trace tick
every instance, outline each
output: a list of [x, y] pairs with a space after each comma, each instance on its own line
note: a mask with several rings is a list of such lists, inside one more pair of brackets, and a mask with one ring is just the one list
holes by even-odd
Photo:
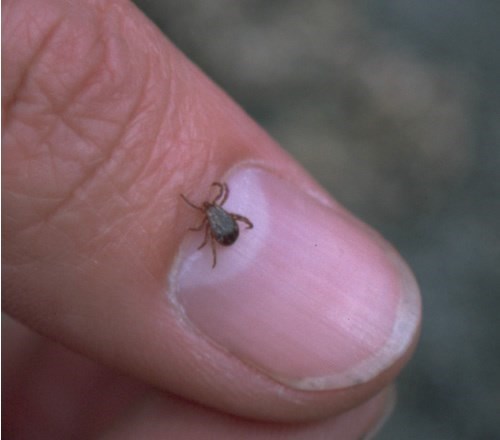
[[224, 246], [229, 246], [235, 243], [239, 235], [239, 227], [237, 221], [243, 222], [247, 225], [247, 229], [253, 228], [252, 222], [247, 218], [238, 214], [228, 212], [222, 207], [229, 197], [229, 189], [226, 183], [215, 182], [210, 185], [219, 188], [219, 192], [212, 201], [205, 201], [200, 207], [194, 204], [181, 194], [182, 199], [191, 207], [200, 211], [204, 214], [204, 218], [199, 226], [188, 229], [192, 231], [198, 231], [205, 228], [204, 240], [198, 248], [199, 249], [203, 248], [207, 243], [210, 236], [213, 259], [212, 269], [216, 266], [217, 259], [216, 254], [216, 242]]

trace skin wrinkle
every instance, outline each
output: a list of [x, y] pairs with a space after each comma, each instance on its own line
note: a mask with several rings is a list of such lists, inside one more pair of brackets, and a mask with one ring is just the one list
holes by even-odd
[[[77, 127], [73, 127], [63, 116], [68, 109], [68, 107], [74, 100], [74, 96], [70, 96], [65, 102], [62, 107], [62, 109], [55, 107], [54, 110], [51, 114], [56, 116], [55, 121], [50, 127], [49, 131], [42, 137], [42, 141], [38, 143], [39, 147], [45, 144], [50, 148], [50, 143], [48, 140], [59, 125], [57, 122], [63, 122], [64, 125], [69, 128], [80, 137], [83, 137], [83, 133], [80, 133]], [[55, 171], [56, 167], [54, 163], [54, 154], [49, 154], [53, 170], [52, 175], [54, 177], [58, 175]], [[33, 126], [41, 125], [39, 120], [41, 115], [39, 114], [34, 116], [39, 118], [38, 120], [30, 121]], [[32, 65], [27, 68], [36, 74], [38, 69], [37, 65]], [[23, 115], [22, 109], [17, 116], [17, 120], [21, 120], [26, 113]], [[52, 28], [49, 34], [53, 37], [56, 29]], [[42, 59], [42, 55], [39, 51], [37, 59], [38, 60]], [[45, 46], [45, 50], [50, 51], [48, 42]], [[43, 91], [43, 87], [40, 83], [38, 89]], [[75, 90], [80, 87], [77, 83]], [[45, 96], [49, 96], [51, 95], [46, 93]], [[50, 102], [55, 102], [52, 100], [47, 100]], [[19, 97], [19, 88], [17, 94]], [[19, 146], [22, 147], [22, 141]], [[48, 142], [43, 142], [45, 139]]]
[[[106, 168], [115, 168], [114, 161], [114, 155], [121, 152], [120, 145], [128, 129], [125, 125], [121, 125], [121, 129], [117, 132], [113, 141], [108, 143], [104, 157], [91, 168], [86, 170], [85, 177], [78, 182], [76, 184], [63, 200], [54, 207], [47, 215], [45, 221], [49, 222], [53, 219], [68, 206], [69, 206], [78, 193], [86, 194], [86, 189], [92, 186], [100, 175], [104, 175], [103, 179], [112, 178], [113, 173], [107, 173]], [[132, 115], [138, 105], [137, 102], [131, 111]]]
[[[131, 211], [124, 217], [117, 218], [112, 224], [105, 220], [99, 223], [106, 225], [106, 228], [88, 242], [85, 243], [85, 248], [81, 256], [89, 261], [98, 260], [99, 253], [106, 253], [107, 249], [111, 247], [126, 247], [130, 249], [130, 255], [137, 254], [138, 250], [134, 244], [134, 240], [130, 240], [130, 236], [136, 236], [138, 231], [142, 231], [145, 235], [150, 236], [150, 235], [135, 215], [135, 211]], [[155, 278], [154, 274], [149, 270], [148, 266], [144, 264], [142, 268]], [[126, 201], [126, 198], [120, 194], [116, 195]], [[112, 239], [107, 239], [107, 237], [115, 235]], [[154, 242], [152, 237], [150, 242]], [[123, 225], [127, 226], [124, 230]], [[96, 216], [100, 216], [98, 212]]]
[[[44, 54], [46, 49], [49, 45], [61, 23], [63, 22], [63, 18], [61, 17], [52, 24], [46, 32], [45, 37], [40, 40], [36, 39], [35, 41], [40, 41], [39, 46], [34, 50], [31, 58], [27, 61], [26, 66], [18, 76], [17, 84], [11, 88], [12, 92], [8, 99], [7, 97], [3, 104], [5, 113], [4, 130], [7, 131], [9, 127], [10, 117], [12, 108], [15, 104], [19, 95], [19, 91], [25, 88], [33, 68], [39, 60], [42, 54]], [[33, 19], [33, 21], [25, 20], [26, 28], [27, 32], [29, 33], [31, 29], [37, 22], [35, 16], [29, 15], [29, 19]], [[4, 44], [8, 47], [8, 42]], [[7, 15], [12, 16], [12, 13]]]
[[[59, 47], [76, 46], [82, 34], [72, 35], [74, 29], [68, 30], [64, 18], [60, 18], [49, 30], [49, 35], [45, 38], [46, 44], [41, 46], [37, 52], [38, 56], [27, 64], [27, 70], [33, 72], [36, 80], [37, 74], [41, 79], [37, 89], [42, 91], [44, 96], [53, 98], [46, 101], [53, 106], [52, 111], [48, 114], [60, 115], [65, 114], [69, 105], [77, 101], [75, 98], [78, 91], [82, 89], [80, 82], [84, 83], [85, 75], [78, 76], [79, 81], [72, 80], [71, 84], [73, 91], [68, 91], [65, 87], [65, 83], [61, 83], [57, 90], [65, 90], [66, 93], [55, 96], [50, 89], [45, 91], [43, 79], [48, 77], [52, 80], [63, 76], [65, 72], [57, 72], [54, 76], [54, 64], [59, 65], [64, 65], [64, 63], [53, 63], [51, 57], [55, 54], [59, 53], [58, 57], [64, 56], [64, 51], [58, 51]], [[85, 55], [94, 53], [94, 47], [90, 46], [86, 51]], [[66, 97], [58, 106], [55, 97], [62, 97]], [[64, 37], [56, 38], [60, 32]], [[101, 29], [101, 26], [92, 26], [96, 29]], [[100, 38], [95, 38], [96, 46]], [[45, 57], [49, 58], [48, 62], [44, 63]], [[94, 64], [99, 67], [99, 62]], [[34, 24], [28, 23], [28, 27]], [[48, 71], [51, 75], [45, 75]]]
[[[91, 182], [96, 179], [92, 177], [98, 174], [100, 168], [105, 167], [107, 163], [114, 162], [118, 162], [110, 155], [109, 157], [99, 160], [94, 169], [91, 176], [87, 176], [86, 180], [79, 182], [74, 188], [70, 194], [53, 209], [44, 216], [43, 221], [45, 225], [52, 223], [57, 223], [56, 218], [59, 213], [64, 212], [64, 208], [70, 204], [72, 199], [74, 200], [76, 192], [80, 194], [85, 192], [85, 188], [82, 191], [82, 187], [85, 182]], [[161, 160], [153, 160], [152, 155], [150, 154], [141, 154], [140, 158], [145, 157], [149, 159], [147, 162], [141, 162], [141, 166], [138, 172], [149, 179], [151, 179], [151, 174], [148, 174], [145, 170], [150, 163], [156, 171], [156, 172], [161, 171]], [[67, 126], [77, 133], [80, 137], [84, 137], [86, 134], [78, 130], [78, 126], [70, 123], [71, 119], [64, 117], [64, 113], [62, 113], [60, 120]], [[128, 182], [133, 181], [134, 185], [129, 185], [128, 188], [137, 188], [137, 185], [142, 181], [135, 172], [133, 176], [128, 176], [127, 180]], [[142, 83], [143, 88], [153, 91], [155, 86], [149, 78]], [[137, 99], [135, 108], [129, 113], [133, 114], [136, 113], [142, 116], [144, 112], [136, 111], [136, 108], [140, 107], [142, 103], [140, 99]], [[161, 151], [164, 153], [160, 156], [163, 157], [167, 155], [167, 151], [164, 149], [157, 149], [153, 150], [153, 148], [157, 142], [154, 142], [150, 151]], [[155, 124], [157, 134], [161, 133], [162, 124]], [[115, 194], [120, 194], [124, 200], [127, 200], [125, 194], [120, 191], [115, 191]], [[165, 100], [165, 107], [169, 108], [173, 107], [169, 100]], [[113, 226], [106, 229], [106, 233], [112, 233], [109, 232], [116, 228], [114, 224]], [[145, 229], [139, 222], [135, 226], [145, 231]], [[134, 196], [130, 198], [136, 202], [141, 198]], [[119, 151], [127, 153], [127, 150], [134, 151], [131, 147], [130, 148]], [[129, 124], [127, 133], [134, 131]], [[51, 156], [53, 167], [57, 166], [53, 162], [54, 158], [53, 153]], [[183, 130], [178, 131], [184, 135], [186, 134], [183, 126]], [[145, 94], [141, 92], [137, 95], [141, 98]], [[68, 106], [63, 110], [66, 112], [71, 108]], [[40, 227], [44, 224], [37, 224], [33, 227]], [[107, 179], [108, 184], [112, 183], [112, 179]], [[96, 239], [102, 238], [101, 234]], [[57, 175], [54, 171], [52, 175]], [[113, 177], [113, 173], [112, 175], [105, 177]], [[113, 147], [110, 151], [114, 151]], [[153, 241], [152, 236], [150, 241]], [[143, 153], [144, 149], [140, 152]]]
[[[177, 60], [176, 69], [171, 69], [170, 56], [159, 67], [157, 61], [158, 57], [164, 57], [165, 47], [154, 44], [148, 44], [148, 62], [151, 67], [151, 71], [159, 71], [160, 80], [167, 83], [165, 87], [168, 91], [163, 106], [152, 114], [162, 114], [164, 123], [158, 124], [153, 131], [151, 143], [155, 148], [154, 152], [161, 152], [158, 157], [152, 157], [151, 162], [154, 166], [149, 170], [151, 174], [145, 176], [149, 181], [153, 175], [155, 179], [158, 171], [163, 181], [167, 176], [170, 180], [162, 185], [169, 184], [179, 189], [175, 193], [179, 193], [192, 182], [201, 182], [207, 173], [206, 166], [210, 161], [212, 153], [212, 148], [206, 148], [207, 144], [216, 143], [205, 137], [199, 140], [197, 134], [199, 130], [198, 123], [194, 125], [194, 120], [199, 120], [202, 115], [206, 113], [203, 109], [194, 111], [194, 106], [189, 99], [194, 95], [182, 90], [182, 85], [187, 82], [186, 78], [192, 75], [192, 66], [185, 68], [183, 61]], [[178, 199], [171, 196], [165, 210], [177, 217], [184, 217], [182, 213], [178, 216]], [[151, 87], [147, 89], [147, 94], [153, 96], [157, 103], [158, 86], [155, 80], [148, 83]], [[174, 164], [171, 160], [163, 160], [162, 157], [171, 157], [171, 149], [179, 149], [183, 151]], [[196, 118], [178, 119], [183, 116], [196, 114]], [[189, 176], [179, 170], [190, 169]], [[200, 79], [194, 76], [192, 84]], [[163, 197], [162, 193], [157, 193], [158, 199]], [[203, 148], [193, 148], [198, 145]], [[182, 101], [177, 97], [183, 96]], [[161, 203], [166, 203], [163, 198]]]
[[[206, 134], [211, 126], [209, 114], [214, 109], [204, 109], [203, 103], [196, 94], [185, 92], [180, 85], [191, 84], [193, 88], [197, 88], [198, 77], [192, 75], [192, 66], [188, 67], [178, 60], [175, 72], [171, 68], [170, 63], [166, 63], [167, 72], [162, 72], [162, 78], [166, 77], [169, 81], [168, 88], [170, 96], [184, 96], [182, 100], [177, 99], [174, 106], [168, 101], [165, 110], [165, 120], [169, 122], [167, 131], [163, 137], [171, 142], [165, 149], [178, 148], [182, 146], [185, 153], [183, 161], [189, 164], [198, 163], [202, 166], [192, 172], [193, 180], [200, 181], [206, 171], [206, 164], [210, 163], [213, 150], [206, 146], [216, 143], [218, 133], [214, 133], [212, 141], [204, 135], [201, 139], [198, 135], [201, 125]], [[181, 179], [179, 190], [186, 184], [185, 179]], [[192, 148], [198, 145], [202, 148]], [[175, 164], [171, 171], [175, 170]]]
[[[92, 182], [95, 177], [99, 173], [100, 169], [113, 160], [111, 154], [94, 162], [94, 168], [87, 173], [86, 178], [77, 183], [69, 193], [53, 208], [42, 217], [41, 222], [47, 224], [53, 221], [60, 212], [64, 212], [64, 208], [69, 205], [77, 192], [81, 193], [85, 191], [83, 188], [87, 182]], [[59, 113], [61, 117], [56, 120], [62, 123], [80, 137], [88, 141], [84, 132], [78, 129], [78, 124], [71, 124], [71, 119], [64, 117], [65, 113], [70, 109], [71, 100], [76, 99], [76, 94], [70, 98], [66, 100], [63, 106], [55, 109], [55, 113]], [[57, 175], [56, 171], [57, 167], [54, 154], [49, 154], [53, 177]], [[184, 138], [186, 134], [186, 124], [182, 124], [180, 123], [172, 125], [182, 126], [182, 130], [177, 130]], [[165, 112], [171, 115], [173, 110], [168, 111], [169, 107], [172, 110], [174, 106], [170, 105], [169, 100], [165, 100]], [[150, 163], [156, 164], [155, 169], [160, 170], [162, 161], [157, 161], [149, 160]], [[145, 81], [142, 85], [152, 85], [146, 89], [153, 90], [155, 85], [149, 81]], [[161, 124], [157, 124], [157, 129], [156, 131], [158, 138], [161, 132]], [[50, 35], [53, 37], [58, 27], [52, 27]], [[54, 130], [54, 128], [44, 137], [49, 138]], [[138, 184], [137, 177], [133, 176], [131, 180]], [[50, 45], [47, 39], [47, 43], [43, 46], [47, 49]], [[147, 167], [147, 163], [145, 163], [140, 171], [142, 171]], [[38, 55], [38, 60], [43, 55], [39, 50]], [[111, 148], [107, 151], [115, 152], [115, 148]], [[34, 227], [39, 227], [43, 224], [37, 223]], [[56, 121], [51, 127], [55, 127], [58, 125]], [[94, 72], [91, 72], [87, 75], [90, 77]], [[137, 108], [141, 101], [137, 100]], [[46, 144], [50, 149], [50, 142]], [[158, 142], [153, 142], [154, 146]], [[175, 148], [173, 144], [170, 148]], [[143, 174], [147, 177], [147, 172]], [[138, 96], [143, 95], [140, 92]], [[31, 69], [37, 68], [32, 66]], [[185, 105], [186, 101], [181, 104]], [[95, 143], [92, 144], [97, 147]]]
[[[161, 169], [167, 162], [163, 159], [168, 156], [169, 148], [159, 148], [158, 146], [164, 124], [160, 123], [160, 119], [157, 115], [165, 114], [170, 107], [174, 107], [168, 99], [164, 99], [165, 103], [159, 111], [157, 107], [157, 97], [158, 89], [156, 81], [152, 78], [151, 73], [155, 69], [149, 69], [146, 77], [142, 82], [142, 88], [139, 94], [143, 100], [138, 100], [135, 107], [131, 113], [135, 118], [131, 117], [125, 133], [126, 142], [123, 142], [123, 150], [126, 154], [137, 153], [133, 158], [141, 160], [132, 161], [138, 165], [134, 168], [128, 166], [121, 169], [129, 172], [125, 181], [134, 183], [128, 187], [129, 191], [138, 192], [140, 197], [132, 196], [130, 198], [134, 203], [141, 202], [146, 206], [148, 202], [141, 197], [144, 191], [141, 187], [141, 183], [154, 179], [160, 174], [163, 180], [166, 174]], [[148, 131], [153, 131], [152, 142], [144, 142], [144, 139], [139, 138], [132, 140], [134, 132], [143, 133], [143, 125], [149, 123], [152, 119], [154, 122]], [[152, 61], [149, 50], [146, 57], [148, 65], [152, 65]], [[171, 82], [165, 88], [171, 92]], [[180, 127], [180, 124], [168, 124], [171, 126]], [[171, 122], [168, 117], [162, 119]], [[150, 103], [145, 104], [146, 100], [150, 100]], [[129, 173], [133, 170], [133, 174]]]
[[[147, 139], [138, 138], [133, 144], [140, 143], [140, 147], [135, 145], [136, 151], [141, 151], [140, 157], [149, 159], [143, 161], [140, 168], [135, 171], [134, 179], [135, 185], [133, 189], [139, 188], [140, 195], [144, 192], [144, 188], [152, 185], [159, 188], [170, 183], [165, 178], [171, 179], [174, 174], [172, 170], [178, 169], [179, 163], [171, 163], [167, 158], [171, 157], [172, 149], [179, 147], [179, 143], [174, 141], [178, 136], [184, 134], [186, 130], [185, 125], [172, 118], [180, 113], [178, 109], [179, 102], [168, 99], [160, 100], [162, 106], [158, 109], [158, 86], [156, 80], [152, 78], [150, 72], [155, 72], [152, 67], [148, 70], [148, 79], [145, 83], [144, 90], [144, 96], [150, 98], [151, 102], [146, 104], [137, 113], [136, 121], [132, 121], [129, 128], [131, 133], [135, 133], [134, 126], [139, 127], [138, 134], [143, 132], [141, 125], [156, 121], [149, 130], [153, 134]], [[162, 75], [161, 79], [167, 82], [165, 89], [169, 91], [167, 96], [176, 96], [175, 87], [175, 82], [172, 75], [166, 76]], [[151, 58], [156, 52], [153, 48], [148, 54], [147, 61], [150, 66], [156, 61]], [[144, 207], [155, 204], [136, 196], [137, 201], [143, 202]], [[153, 192], [155, 200], [161, 199], [162, 194]], [[174, 139], [169, 143], [165, 145], [165, 139]], [[164, 115], [161, 119], [156, 115]], [[148, 154], [144, 155], [145, 147]], [[158, 184], [157, 178], [163, 183]], [[166, 135], [165, 130], [171, 132]]]
[[[99, 174], [104, 174], [102, 170], [111, 167], [117, 169], [114, 165], [113, 155], [128, 129], [130, 129], [123, 124], [120, 124], [121, 130], [117, 133], [113, 142], [108, 143], [106, 150], [108, 154], [94, 163], [92, 168], [85, 170], [85, 177], [76, 183], [70, 191], [53, 208], [46, 212], [41, 221], [47, 225], [51, 222], [55, 222], [56, 217], [65, 209], [78, 194], [85, 193], [86, 189], [91, 185]], [[44, 137], [49, 138], [52, 134], [57, 126], [57, 122], [62, 122], [64, 126], [70, 129], [81, 138], [85, 140], [88, 145], [90, 140], [83, 130], [79, 130], [78, 123], [71, 124], [71, 119], [64, 116], [69, 112], [70, 105], [74, 104], [77, 94], [72, 93], [70, 99], [66, 99], [62, 108], [55, 108], [54, 112], [59, 114], [59, 116], [51, 127], [55, 127]], [[143, 96], [146, 82], [142, 80], [142, 86], [138, 93], [135, 102], [126, 118], [130, 119], [140, 106]], [[56, 171], [58, 165], [54, 162], [59, 155], [56, 153], [49, 154], [53, 177], [58, 175]], [[89, 72], [83, 80], [78, 82], [75, 91], [81, 89], [81, 84], [85, 82], [89, 78], [96, 74], [95, 70]], [[100, 58], [96, 63], [99, 67], [99, 73], [102, 73]], [[127, 149], [119, 149], [120, 154], [123, 151]], [[33, 65], [30, 69], [37, 69]], [[39, 224], [35, 224], [34, 227], [39, 227]], [[56, 29], [52, 29], [52, 36], [55, 30]], [[50, 147], [50, 142], [45, 144]], [[130, 180], [134, 181], [133, 175]], [[103, 63], [107, 67], [108, 63]], [[112, 176], [114, 173], [108, 173]], [[42, 58], [40, 54], [38, 58]]]

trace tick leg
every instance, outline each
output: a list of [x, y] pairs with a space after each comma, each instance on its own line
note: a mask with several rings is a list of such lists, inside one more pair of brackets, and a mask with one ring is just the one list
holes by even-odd
[[207, 221], [207, 218], [205, 217], [202, 222], [198, 227], [189, 228], [190, 231], [197, 231], [201, 230]]
[[215, 239], [213, 235], [211, 235], [211, 245], [213, 257], [213, 261], [212, 270], [216, 265], [217, 260], [216, 255], [216, 244]]
[[220, 201], [220, 206], [225, 205], [223, 204], [227, 201], [229, 194], [229, 189], [227, 184], [225, 183], [223, 184], [224, 188], [224, 195], [221, 202]]
[[226, 187], [225, 183], [224, 185], [219, 182], [213, 182], [211, 186], [215, 186], [219, 188], [219, 192], [217, 196], [213, 199], [212, 203], [214, 204], [218, 202], [222, 197], [224, 197], [226, 191]]
[[249, 229], [253, 228], [253, 223], [247, 218], [243, 216], [236, 214], [230, 213], [231, 217], [235, 220], [240, 221], [246, 224], [247, 225], [247, 229]]
[[203, 212], [204, 211], [203, 208], [195, 205], [191, 202], [182, 194], [180, 194], [180, 195], [185, 202], [190, 206], [195, 209], [199, 210]]
[[[206, 226], [204, 239], [201, 245], [197, 248], [198, 250], [202, 248], [207, 244], [210, 227], [208, 223]], [[213, 241], [213, 236], [212, 239]]]

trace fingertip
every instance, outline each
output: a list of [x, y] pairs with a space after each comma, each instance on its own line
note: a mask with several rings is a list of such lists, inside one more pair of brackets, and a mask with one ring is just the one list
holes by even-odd
[[[10, 272], [22, 295], [11, 295], [21, 318], [40, 331], [93, 358], [112, 365], [154, 385], [221, 410], [247, 417], [275, 420], [305, 420], [342, 411], [365, 400], [392, 379], [400, 367], [416, 331], [418, 292], [409, 276], [405, 286], [400, 273], [383, 246], [324, 194], [300, 166], [280, 150], [254, 122], [168, 43], [152, 25], [123, 2], [135, 22], [127, 21], [126, 36], [117, 18], [116, 34], [132, 44], [131, 51], [109, 61], [118, 76], [100, 76], [83, 100], [78, 102], [76, 119], [63, 118], [49, 143], [63, 156], [45, 154], [37, 150], [44, 133], [41, 129], [29, 142], [11, 143], [12, 151], [32, 148], [36, 172], [27, 180], [42, 203], [34, 207], [33, 198], [22, 198], [23, 210], [11, 205], [11, 225], [15, 227], [32, 215], [44, 226], [14, 242], [11, 255], [36, 255], [29, 269], [17, 266]], [[198, 213], [180, 209], [180, 196], [203, 201], [211, 182], [226, 175], [232, 190], [226, 209], [249, 217], [252, 225], [245, 229], [233, 247], [217, 250], [217, 265], [206, 248], [196, 251], [186, 229]], [[78, 59], [66, 43], [73, 70]], [[55, 88], [61, 83], [47, 75]], [[53, 164], [62, 166], [55, 176]], [[73, 147], [67, 161], [68, 145]], [[20, 193], [14, 184], [11, 193]]]

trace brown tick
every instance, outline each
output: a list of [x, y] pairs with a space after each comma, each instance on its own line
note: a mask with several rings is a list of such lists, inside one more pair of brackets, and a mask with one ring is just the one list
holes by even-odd
[[219, 192], [215, 198], [211, 201], [205, 201], [201, 206], [197, 206], [190, 201], [181, 193], [181, 197], [189, 206], [202, 212], [204, 216], [202, 223], [197, 227], [188, 229], [192, 231], [198, 231], [205, 227], [205, 234], [204, 239], [198, 249], [203, 248], [207, 243], [210, 235], [213, 258], [212, 268], [216, 267], [216, 251], [215, 242], [225, 246], [229, 246], [236, 242], [239, 235], [239, 229], [237, 221], [241, 221], [247, 225], [247, 229], [253, 228], [252, 222], [247, 218], [238, 214], [228, 212], [222, 207], [227, 200], [229, 195], [229, 189], [226, 183], [215, 182], [210, 186], [215, 186], [219, 188]]

